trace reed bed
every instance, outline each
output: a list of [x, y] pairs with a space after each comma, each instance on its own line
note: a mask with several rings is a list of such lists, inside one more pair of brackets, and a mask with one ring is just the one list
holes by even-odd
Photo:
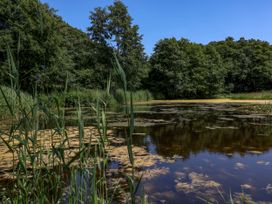
[[[76, 106], [77, 108], [77, 127], [66, 127], [65, 115], [66, 98], [69, 97], [67, 89], [69, 80], [67, 78], [64, 90], [61, 94], [62, 101], [55, 97], [51, 98], [47, 100], [43, 100], [36, 87], [31, 100], [20, 92], [19, 76], [18, 70], [14, 62], [10, 49], [8, 49], [9, 56], [11, 81], [10, 88], [0, 88], [1, 95], [9, 112], [11, 122], [9, 126], [1, 129], [0, 132], [1, 146], [0, 144], [1, 155], [9, 157], [7, 162], [3, 159], [1, 165], [2, 169], [1, 176], [6, 179], [5, 185], [0, 194], [0, 203], [53, 203], [111, 203], [118, 198], [119, 189], [121, 185], [125, 185], [127, 189], [126, 199], [121, 202], [131, 203], [135, 203], [140, 180], [134, 176], [134, 159], [132, 149], [132, 134], [134, 130], [133, 99], [132, 93], [129, 100], [127, 96], [126, 77], [116, 57], [116, 66], [115, 70], [122, 81], [124, 98], [125, 110], [124, 114], [129, 124], [129, 127], [126, 133], [125, 142], [127, 146], [127, 153], [132, 169], [131, 173], [127, 174], [122, 173], [115, 179], [109, 176], [110, 156], [107, 148], [112, 141], [111, 131], [107, 127], [106, 111], [109, 104], [108, 97], [102, 98], [97, 98], [92, 103], [91, 107], [96, 117], [96, 124], [91, 127], [85, 127], [82, 115], [81, 102], [81, 98], [78, 94]], [[47, 130], [42, 130], [43, 124], [49, 121], [54, 128]], [[145, 198], [143, 195], [141, 203], [145, 203]], [[8, 92], [12, 94], [12, 99], [11, 101]], [[109, 95], [109, 91], [105, 93]]]

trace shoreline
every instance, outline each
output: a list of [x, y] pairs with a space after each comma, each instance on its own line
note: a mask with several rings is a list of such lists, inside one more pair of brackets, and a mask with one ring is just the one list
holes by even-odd
[[262, 105], [268, 104], [272, 104], [272, 100], [267, 100], [259, 99], [261, 100], [251, 99], [245, 99], [247, 100], [239, 99], [180, 99], [174, 100], [153, 100], [141, 102], [136, 102], [133, 104], [138, 105], [145, 105], [162, 104], [166, 104], [185, 103], [200, 103], [198, 104], [205, 103], [211, 103], [221, 104], [228, 103], [247, 104], [264, 104]]

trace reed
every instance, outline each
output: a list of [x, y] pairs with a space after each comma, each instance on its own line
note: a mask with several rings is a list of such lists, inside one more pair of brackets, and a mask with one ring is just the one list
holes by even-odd
[[[106, 110], [110, 103], [109, 91], [110, 87], [107, 88], [106, 97], [95, 97], [95, 100], [90, 103], [96, 115], [96, 125], [94, 129], [97, 134], [85, 131], [81, 105], [82, 101], [81, 96], [79, 92], [75, 93], [77, 100], [77, 133], [75, 137], [71, 139], [70, 134], [66, 126], [65, 117], [65, 110], [69, 97], [67, 89], [69, 81], [68, 75], [65, 85], [64, 91], [58, 95], [61, 97], [49, 97], [45, 100], [38, 92], [36, 87], [30, 101], [29, 95], [22, 94], [20, 90], [18, 70], [15, 65], [13, 57], [9, 50], [9, 55], [11, 83], [9, 88], [5, 88], [1, 87], [1, 93], [13, 123], [6, 129], [0, 131], [0, 138], [12, 154], [12, 183], [10, 189], [1, 193], [1, 203], [95, 203], [102, 204], [111, 203], [114, 199], [118, 188], [118, 184], [110, 186], [109, 179], [107, 175], [109, 168], [109, 160], [106, 146], [109, 142], [107, 132], [108, 132]], [[126, 77], [123, 70], [118, 61], [116, 56], [116, 72], [118, 73], [123, 84], [123, 91], [125, 102], [125, 116], [128, 118], [129, 128], [126, 134], [126, 141], [128, 153], [133, 170], [131, 175], [122, 175], [127, 179], [128, 187], [130, 194], [129, 203], [135, 203], [135, 195], [138, 190], [139, 182], [134, 174], [134, 161], [132, 149], [132, 134], [134, 130], [133, 97], [130, 93], [130, 100], [127, 99]], [[55, 127], [50, 130], [48, 134], [41, 135], [41, 129], [48, 120]]]

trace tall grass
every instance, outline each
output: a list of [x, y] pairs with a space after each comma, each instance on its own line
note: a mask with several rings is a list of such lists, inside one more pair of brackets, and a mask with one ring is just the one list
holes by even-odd
[[[29, 110], [30, 110], [34, 103], [32, 96], [29, 95], [29, 94], [21, 92], [20, 94], [21, 100], [20, 104], [19, 102], [16, 98], [17, 98], [17, 95], [14, 89], [11, 88], [6, 86], [0, 86], [0, 118], [5, 118], [10, 116], [10, 113], [7, 103], [14, 107], [14, 111], [18, 112], [19, 108], [20, 105], [22, 105], [24, 109]], [[5, 94], [5, 98], [4, 96]]]
[[[108, 143], [106, 111], [108, 105], [111, 100], [107, 90], [106, 95], [99, 95], [99, 93], [89, 92], [90, 97], [94, 94], [98, 94], [91, 106], [96, 114], [96, 124], [95, 131], [97, 134], [89, 133], [86, 135], [84, 128], [84, 122], [81, 109], [83, 96], [78, 92], [67, 92], [68, 77], [63, 93], [59, 93], [59, 97], [53, 97], [54, 100], [44, 100], [44, 96], [40, 97], [36, 88], [31, 101], [29, 96], [21, 93], [20, 89], [18, 71], [11, 53], [8, 48], [10, 67], [11, 84], [9, 88], [1, 87], [1, 93], [5, 103], [4, 105], [8, 108], [12, 123], [9, 128], [0, 131], [0, 138], [5, 145], [8, 151], [12, 153], [12, 177], [13, 183], [9, 189], [1, 193], [0, 202], [5, 203], [81, 203], [95, 203], [102, 204], [111, 203], [114, 199], [117, 186], [110, 186], [109, 179], [107, 175], [109, 160], [106, 148]], [[132, 134], [134, 130], [133, 99], [132, 93], [130, 96], [130, 103], [127, 98], [126, 77], [116, 57], [116, 70], [124, 84], [123, 93], [125, 107], [125, 114], [128, 120], [129, 126], [126, 138], [128, 153], [133, 170], [131, 175], [123, 175], [127, 180], [130, 191], [130, 195], [129, 203], [135, 203], [135, 195], [139, 186], [134, 175], [134, 161], [132, 149]], [[74, 139], [70, 139], [68, 130], [65, 124], [65, 107], [72, 95], [77, 106], [78, 128], [78, 133]], [[53, 123], [54, 127], [47, 136], [42, 135], [47, 138], [41, 138], [40, 133], [43, 120]], [[78, 144], [76, 149], [71, 147], [74, 143]], [[43, 144], [45, 140], [47, 145]]]
[[[133, 101], [135, 102], [139, 102], [153, 100], [153, 97], [151, 93], [147, 90], [140, 90], [132, 92], [128, 91], [126, 94], [126, 98], [130, 98], [130, 95], [134, 96], [133, 97]], [[119, 104], [125, 104], [125, 98], [122, 89], [117, 89], [115, 93], [114, 92], [114, 97]]]
[[[65, 96], [65, 99], [63, 93], [59, 92], [54, 92], [50, 94], [51, 96], [56, 98], [63, 103], [65, 102], [66, 106], [73, 107], [77, 106], [78, 99], [79, 97], [82, 105], [83, 106], [90, 106], [90, 104], [96, 103], [97, 99], [102, 101], [107, 102], [107, 106], [112, 107], [122, 105], [124, 105], [126, 102], [124, 94], [123, 89], [118, 89], [111, 92], [107, 90], [102, 90], [84, 89], [80, 89], [78, 90], [69, 90]], [[130, 98], [130, 93], [131, 95], [132, 93], [134, 102], [139, 102], [152, 100], [153, 98], [152, 94], [147, 90], [139, 90], [133, 92], [127, 91], [126, 94], [126, 98]], [[45, 101], [48, 101], [48, 96], [42, 94], [41, 99]]]
[[[96, 103], [97, 100], [104, 101], [106, 101], [110, 106], [115, 105], [117, 105], [117, 101], [115, 100], [113, 96], [107, 94], [107, 91], [101, 90], [83, 89], [80, 89], [76, 90], [70, 90], [65, 94], [65, 98], [62, 92], [54, 92], [50, 94], [51, 97], [55, 97], [56, 98], [63, 103], [64, 103], [69, 107], [76, 107], [78, 102], [79, 97], [82, 105], [83, 106], [90, 106], [90, 104]], [[42, 95], [41, 98], [42, 100], [46, 101], [48, 100], [48, 96], [46, 95]]]

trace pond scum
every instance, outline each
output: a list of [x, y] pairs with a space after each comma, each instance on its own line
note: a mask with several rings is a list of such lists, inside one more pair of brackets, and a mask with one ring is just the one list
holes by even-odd
[[[67, 127], [65, 124], [65, 104], [61, 104], [58, 99], [52, 98], [47, 102], [41, 101], [36, 87], [35, 89], [33, 103], [25, 106], [21, 96], [18, 70], [16, 66], [10, 48], [7, 49], [9, 63], [11, 84], [10, 85], [12, 97], [8, 97], [6, 91], [0, 88], [1, 94], [6, 103], [6, 106], [9, 111], [11, 124], [0, 131], [1, 144], [0, 148], [1, 152], [1, 160], [0, 164], [3, 169], [0, 176], [4, 187], [1, 191], [0, 203], [97, 203], [111, 203], [115, 201], [129, 203], [135, 203], [140, 179], [134, 175], [134, 158], [132, 150], [132, 135], [134, 127], [134, 121], [132, 101], [132, 95], [129, 104], [126, 95], [126, 77], [116, 57], [116, 71], [119, 75], [123, 85], [123, 90], [125, 99], [125, 109], [124, 114], [127, 119], [129, 126], [125, 139], [122, 143], [126, 144], [125, 153], [122, 154], [127, 158], [130, 171], [124, 173], [120, 173], [115, 177], [109, 171], [109, 166], [111, 161], [111, 157], [115, 156], [119, 153], [114, 150], [114, 144], [118, 144], [121, 142], [112, 137], [112, 132], [107, 129], [106, 113], [107, 101], [103, 101], [98, 98], [92, 108], [96, 115], [96, 125], [92, 127], [84, 127], [80, 102], [80, 97], [77, 103], [77, 127]], [[41, 130], [42, 124], [46, 121], [54, 125], [54, 128], [49, 130]], [[141, 197], [137, 197], [138, 202], [145, 203], [145, 197], [143, 193]], [[68, 82], [68, 76], [63, 93], [64, 99], [67, 92]], [[110, 84], [107, 89], [109, 94]]]

